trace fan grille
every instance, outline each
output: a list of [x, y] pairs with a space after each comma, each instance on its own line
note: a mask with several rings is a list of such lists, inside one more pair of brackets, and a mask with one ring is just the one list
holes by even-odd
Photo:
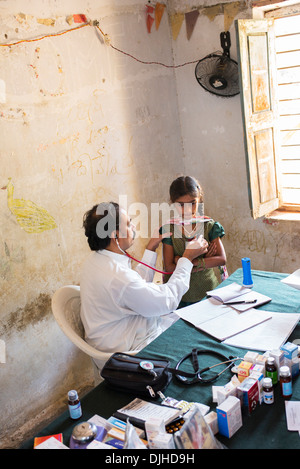
[[216, 95], [227, 97], [235, 96], [240, 92], [239, 88], [238, 67], [238, 63], [224, 54], [210, 54], [199, 61], [196, 66], [195, 71], [196, 78], [199, 84], [206, 90]]

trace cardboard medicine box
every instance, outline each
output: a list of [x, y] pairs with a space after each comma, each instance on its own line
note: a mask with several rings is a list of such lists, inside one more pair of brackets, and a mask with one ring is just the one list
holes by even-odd
[[250, 375], [250, 370], [254, 363], [243, 361], [238, 365], [238, 378], [240, 382], [241, 382]]
[[257, 380], [250, 377], [245, 379], [237, 389], [237, 395], [239, 399], [240, 399], [242, 403], [242, 407], [250, 414], [254, 411], [260, 401], [259, 392], [259, 385]]
[[297, 345], [290, 342], [288, 342], [281, 346], [281, 350], [283, 353], [285, 358], [290, 359], [290, 360], [297, 357], [298, 355], [298, 347]]
[[225, 436], [230, 438], [242, 425], [242, 421], [241, 404], [240, 399], [234, 396], [229, 396], [222, 404], [216, 407], [218, 423], [219, 433]]

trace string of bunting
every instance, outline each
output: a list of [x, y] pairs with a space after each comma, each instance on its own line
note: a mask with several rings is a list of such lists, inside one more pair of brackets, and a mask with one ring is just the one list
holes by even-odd
[[[23, 39], [12, 43], [0, 44], [0, 47], [9, 47], [24, 43], [36, 42], [46, 38], [60, 36], [83, 28], [89, 26], [95, 26], [101, 34], [106, 45], [108, 45], [113, 49], [141, 63], [150, 65], [154, 64], [169, 68], [179, 68], [189, 64], [193, 64], [197, 63], [199, 59], [193, 61], [189, 61], [178, 65], [169, 65], [155, 61], [146, 61], [136, 57], [129, 53], [113, 45], [108, 35], [102, 31], [97, 20], [93, 21], [88, 21], [85, 15], [81, 14], [74, 14], [67, 18], [68, 24], [76, 23], [80, 23], [79, 26], [60, 32], [45, 35], [31, 39]], [[210, 7], [206, 7], [200, 10], [212, 21], [217, 14], [224, 14], [224, 30], [228, 31], [231, 24], [238, 11], [244, 6], [244, 0], [227, 3], [229, 4], [220, 4]], [[199, 16], [199, 9], [195, 9], [185, 13], [176, 13], [170, 15], [170, 21], [173, 40], [176, 40], [181, 29], [184, 19], [186, 23], [186, 29], [187, 39], [190, 40]], [[157, 31], [159, 27], [165, 10], [165, 4], [158, 2], [153, 4], [150, 0], [146, 5], [146, 23], [148, 33], [151, 33], [154, 22]], [[48, 20], [39, 20], [46, 25]], [[53, 26], [53, 22], [50, 24]]]
[[[222, 3], [206, 7], [194, 8], [192, 10], [185, 13], [178, 12], [170, 15], [170, 20], [173, 40], [176, 40], [180, 32], [184, 19], [186, 26], [186, 36], [188, 40], [190, 40], [200, 14], [198, 9], [201, 9], [201, 13], [207, 16], [211, 22], [218, 15], [224, 15], [224, 31], [228, 31], [235, 17], [240, 10], [244, 8], [245, 4], [245, 0], [240, 0], [222, 4]], [[153, 24], [155, 21], [156, 30], [158, 29], [165, 9], [165, 4], [158, 2], [154, 4], [150, 1], [146, 5], [146, 22], [148, 33], [151, 33]]]

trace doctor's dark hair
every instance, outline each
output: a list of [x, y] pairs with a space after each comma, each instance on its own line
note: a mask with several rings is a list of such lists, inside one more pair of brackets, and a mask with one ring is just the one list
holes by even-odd
[[119, 229], [119, 221], [120, 215], [119, 204], [112, 202], [107, 203], [101, 203], [94, 206], [84, 214], [83, 221], [83, 225], [89, 246], [92, 251], [103, 250], [110, 245], [112, 232]]
[[203, 191], [198, 181], [194, 177], [188, 176], [180, 176], [171, 183], [169, 190], [170, 198], [172, 203], [176, 202], [177, 199], [183, 196], [188, 195], [199, 198], [199, 202], [202, 203], [203, 201]]

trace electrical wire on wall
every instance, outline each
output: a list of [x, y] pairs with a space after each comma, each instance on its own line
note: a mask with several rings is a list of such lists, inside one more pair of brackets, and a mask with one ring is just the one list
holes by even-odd
[[197, 63], [199, 59], [192, 61], [187, 62], [177, 65], [168, 65], [161, 62], [153, 61], [146, 61], [138, 58], [129, 53], [118, 48], [113, 45], [108, 35], [103, 32], [99, 25], [99, 21], [95, 20], [80, 25], [74, 28], [69, 29], [61, 32], [44, 35], [36, 38], [30, 39], [23, 39], [15, 42], [9, 43], [0, 44], [0, 47], [10, 47], [18, 45], [24, 43], [30, 43], [40, 41], [46, 38], [61, 36], [69, 33], [74, 32], [85, 27], [96, 27], [101, 34], [103, 38], [105, 44], [109, 46], [113, 49], [120, 53], [127, 56], [140, 63], [148, 65], [157, 65], [162, 66], [168, 68], [172, 68], [176, 69], [188, 65]]

